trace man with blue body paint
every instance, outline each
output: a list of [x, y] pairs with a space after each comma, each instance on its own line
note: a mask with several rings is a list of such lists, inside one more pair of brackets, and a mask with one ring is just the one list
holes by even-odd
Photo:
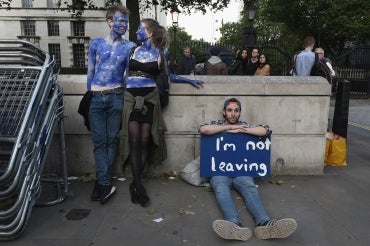
[[121, 5], [115, 5], [108, 10], [106, 14], [107, 23], [110, 29], [110, 35], [106, 37], [98, 38], [92, 40], [89, 47], [87, 81], [87, 90], [92, 92], [93, 96], [91, 102], [89, 110], [89, 116], [90, 128], [94, 149], [94, 153], [96, 173], [97, 180], [91, 195], [91, 200], [98, 201], [102, 204], [106, 203], [116, 191], [116, 187], [111, 185], [110, 180], [111, 168], [114, 162], [118, 145], [118, 135], [121, 125], [121, 120], [123, 105], [123, 99], [125, 83], [124, 73], [126, 69], [130, 49], [136, 46], [134, 43], [124, 39], [124, 35], [128, 28], [128, 20], [129, 10], [125, 7]]

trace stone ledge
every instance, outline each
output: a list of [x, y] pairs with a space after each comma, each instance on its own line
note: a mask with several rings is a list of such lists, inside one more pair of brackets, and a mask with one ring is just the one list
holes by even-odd
[[[196, 132], [200, 125], [222, 117], [222, 104], [225, 99], [234, 96], [239, 98], [242, 103], [242, 119], [257, 124], [267, 124], [273, 129], [271, 162], [272, 170], [278, 170], [274, 165], [277, 158], [283, 158], [285, 165], [280, 170], [280, 174], [305, 175], [319, 175], [323, 173], [325, 144], [325, 134], [327, 129], [330, 101], [331, 87], [325, 80], [319, 77], [288, 77], [278, 76], [260, 77], [238, 76], [187, 76], [191, 78], [199, 78], [205, 82], [204, 88], [197, 89], [187, 84], [171, 84], [170, 104], [162, 111], [168, 128], [166, 135], [168, 150], [168, 158], [161, 166], [151, 171], [155, 173], [181, 170], [186, 163], [199, 155], [199, 136]], [[88, 132], [83, 124], [83, 119], [77, 112], [78, 105], [86, 89], [86, 75], [60, 75], [58, 79], [64, 90], [66, 147], [69, 175], [78, 175], [94, 171], [94, 164], [91, 139]], [[120, 174], [120, 167], [115, 167], [114, 174]]]

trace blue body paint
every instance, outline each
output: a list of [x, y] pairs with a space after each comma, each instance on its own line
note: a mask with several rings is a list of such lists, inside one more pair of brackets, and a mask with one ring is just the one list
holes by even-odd
[[126, 31], [128, 26], [128, 20], [127, 16], [118, 12], [114, 15], [113, 24], [111, 28], [110, 36], [103, 38], [92, 39], [89, 47], [88, 62], [87, 85], [87, 90], [100, 90], [124, 86], [124, 79], [123, 74], [127, 64], [127, 57], [131, 48], [136, 46], [134, 43], [122, 38]]
[[[158, 62], [158, 68], [159, 66], [159, 59], [160, 55], [159, 48], [152, 45], [150, 38], [148, 36], [147, 30], [141, 22], [136, 33], [137, 37], [137, 40], [143, 43], [142, 46], [137, 47], [134, 53], [132, 58], [142, 63], [154, 62]], [[157, 86], [156, 85], [155, 80], [150, 78], [140, 77], [128, 77], [127, 88], [153, 87]], [[202, 82], [198, 80], [193, 80], [189, 79], [169, 73], [169, 78], [172, 82], [177, 83], [189, 83], [196, 87], [202, 86]], [[165, 50], [165, 60], [165, 64], [168, 68], [168, 52], [169, 51]], [[169, 69], [166, 70], [169, 71]]]

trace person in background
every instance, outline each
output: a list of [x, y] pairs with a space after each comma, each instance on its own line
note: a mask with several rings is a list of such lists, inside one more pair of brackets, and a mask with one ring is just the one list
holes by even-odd
[[315, 39], [311, 36], [309, 36], [305, 38], [303, 42], [304, 50], [297, 54], [294, 60], [295, 66], [294, 64], [295, 74], [293, 75], [300, 76], [310, 76], [311, 70], [314, 64], [315, 60], [315, 53], [312, 51], [315, 45]]
[[[247, 209], [251, 214], [257, 225], [253, 232], [257, 238], [264, 239], [285, 238], [293, 234], [297, 227], [296, 221], [290, 218], [278, 219], [271, 219], [265, 210], [254, 181], [253, 177], [247, 176], [227, 177], [229, 176], [214, 176], [210, 178], [210, 183], [214, 191], [218, 205], [224, 217], [224, 220], [219, 219], [214, 221], [212, 226], [217, 235], [225, 239], [246, 241], [250, 239], [252, 235], [251, 230], [243, 226], [239, 217], [237, 209], [230, 190], [234, 189], [241, 194]], [[226, 132], [238, 134], [249, 134], [262, 137], [267, 136], [271, 134], [270, 128], [266, 125], [255, 125], [240, 120], [241, 110], [241, 104], [239, 100], [235, 98], [228, 98], [223, 105], [223, 120], [213, 121], [208, 125], [202, 125], [199, 129], [199, 133], [205, 135], [213, 135], [222, 132]]]
[[259, 57], [259, 64], [255, 73], [256, 76], [269, 76], [270, 74], [270, 66], [266, 54], [262, 53], [261, 53]]
[[123, 97], [125, 81], [123, 75], [127, 65], [127, 58], [131, 49], [136, 46], [134, 43], [124, 39], [124, 35], [128, 28], [128, 20], [129, 10], [125, 7], [121, 5], [115, 5], [106, 12], [106, 17], [107, 23], [110, 29], [110, 36], [103, 38], [97, 38], [92, 40], [89, 47], [88, 60], [87, 83], [87, 90], [93, 93], [89, 110], [89, 118], [91, 135], [93, 143], [96, 173], [97, 180], [94, 187], [91, 197], [91, 201], [98, 201], [102, 204], [106, 203], [116, 191], [116, 187], [111, 184], [110, 180], [111, 170], [116, 154], [118, 142], [118, 133], [120, 129], [123, 104]]
[[122, 118], [122, 130], [120, 134], [120, 141], [119, 154], [117, 160], [124, 170], [125, 166], [130, 164], [133, 180], [129, 187], [132, 203], [139, 204], [144, 207], [150, 205], [150, 199], [142, 182], [142, 177], [146, 164], [159, 165], [167, 156], [164, 134], [166, 130], [166, 126], [162, 116], [159, 93], [155, 79], [158, 74], [163, 73], [168, 76], [172, 83], [188, 83], [198, 88], [202, 86], [202, 82], [198, 80], [192, 80], [168, 73], [167, 48], [169, 45], [169, 38], [167, 30], [155, 20], [147, 18], [141, 21], [137, 31], [137, 40], [143, 44], [134, 49], [129, 57], [129, 68], [127, 74], [127, 79]]
[[235, 59], [233, 63], [229, 69], [228, 72], [230, 75], [246, 75], [247, 73], [248, 55], [248, 50], [245, 48], [238, 50], [236, 54], [237, 54]]
[[221, 59], [219, 56], [220, 52], [220, 50], [216, 47], [215, 47], [211, 49], [210, 52], [211, 57], [204, 63], [204, 70], [206, 75], [228, 75], [228, 71], [227, 66]]
[[195, 59], [193, 55], [192, 56], [191, 51], [189, 47], [184, 47], [183, 50], [183, 55], [180, 60], [177, 74], [182, 75], [187, 75], [194, 74], [195, 64]]
[[252, 50], [250, 59], [248, 61], [246, 71], [246, 75], [254, 75], [256, 71], [259, 64], [259, 50], [257, 48], [253, 48]]
[[330, 74], [331, 78], [334, 78], [335, 76], [335, 72], [333, 68], [331, 60], [329, 58], [325, 57], [325, 53], [323, 48], [319, 47], [315, 49], [315, 53], [318, 55], [319, 59], [323, 61], [330, 70]]

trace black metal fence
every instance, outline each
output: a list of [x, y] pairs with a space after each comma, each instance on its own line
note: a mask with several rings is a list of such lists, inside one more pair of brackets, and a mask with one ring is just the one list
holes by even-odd
[[362, 98], [370, 98], [370, 46], [369, 45], [365, 46], [359, 46], [349, 50], [342, 54], [337, 56], [328, 57], [333, 61], [334, 69], [336, 72], [336, 82], [340, 80], [349, 80], [350, 84], [351, 97]]

